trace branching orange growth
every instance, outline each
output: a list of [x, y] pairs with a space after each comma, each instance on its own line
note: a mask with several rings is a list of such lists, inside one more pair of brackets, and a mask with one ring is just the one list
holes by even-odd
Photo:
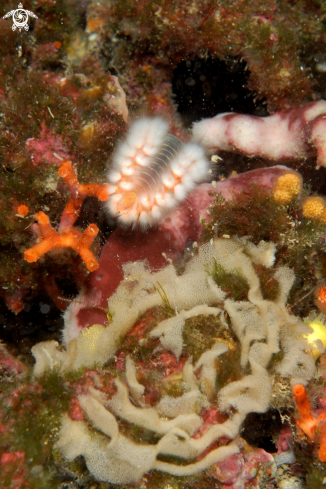
[[322, 414], [317, 418], [314, 417], [311, 412], [310, 404], [305, 387], [300, 384], [298, 384], [293, 387], [293, 395], [294, 393], [296, 403], [300, 416], [299, 418], [295, 420], [296, 424], [306, 435], [311, 441], [315, 441], [315, 431], [321, 420], [325, 418], [325, 413]]
[[97, 269], [99, 265], [90, 248], [99, 230], [95, 224], [90, 224], [83, 233], [73, 227], [74, 224], [80, 213], [84, 198], [88, 196], [94, 196], [103, 201], [108, 198], [107, 185], [93, 184], [84, 185], [79, 183], [71, 162], [69, 161], [64, 161], [58, 171], [59, 175], [63, 178], [69, 187], [70, 191], [70, 197], [61, 217], [58, 231], [54, 230], [51, 226], [48, 216], [42, 212], [37, 213], [35, 217], [38, 222], [38, 226], [41, 237], [41, 241], [37, 244], [24, 252], [25, 259], [30, 263], [36, 262], [40, 258], [50, 251], [65, 248], [71, 248], [79, 254], [89, 271], [93, 271]]
[[40, 212], [35, 215], [36, 220], [37, 219], [42, 238], [42, 241], [33, 247], [24, 252], [24, 257], [29, 263], [33, 263], [50, 251], [62, 248], [71, 248], [78, 253], [84, 262], [89, 271], [95, 271], [99, 266], [96, 259], [90, 249], [90, 247], [98, 233], [99, 229], [95, 224], [92, 224], [87, 227], [83, 233], [75, 229], [68, 231], [64, 231], [60, 234], [52, 228], [48, 217], [45, 213]]
[[101, 201], [105, 201], [109, 196], [107, 188], [107, 185], [93, 184], [84, 185], [79, 183], [71, 162], [69, 161], [64, 161], [61, 165], [58, 171], [59, 175], [65, 180], [70, 189], [70, 198], [62, 214], [60, 222], [60, 229], [70, 228], [74, 224], [80, 213], [84, 198], [90, 196], [95, 196]]

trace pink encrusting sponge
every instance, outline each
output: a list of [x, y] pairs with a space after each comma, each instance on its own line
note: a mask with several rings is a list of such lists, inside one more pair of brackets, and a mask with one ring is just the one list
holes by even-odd
[[119, 145], [111, 163], [108, 173], [108, 185], [109, 196], [106, 205], [110, 213], [118, 218], [120, 223], [135, 226], [139, 225], [144, 228], [154, 225], [185, 198], [189, 191], [193, 189], [196, 184], [206, 179], [209, 168], [209, 164], [203, 148], [195, 143], [184, 143], [174, 135], [168, 133], [169, 125], [165, 120], [159, 117], [145, 117], [133, 122], [126, 140]]

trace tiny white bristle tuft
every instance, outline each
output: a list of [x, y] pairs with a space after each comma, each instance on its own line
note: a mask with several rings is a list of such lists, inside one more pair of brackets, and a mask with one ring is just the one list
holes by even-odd
[[107, 186], [108, 192], [109, 196], [110, 195], [114, 194], [117, 190], [117, 186], [115, 185], [110, 184]]
[[133, 186], [132, 182], [128, 181], [122, 181], [121, 184], [121, 188], [126, 191], [127, 191], [131, 190]]
[[163, 193], [157, 193], [156, 195], [155, 193], [154, 199], [155, 197], [155, 201], [159, 206], [162, 205], [164, 198], [164, 197]]
[[116, 206], [121, 199], [122, 195], [120, 193], [116, 193], [109, 199], [110, 201], [111, 204]]
[[136, 156], [134, 160], [135, 162], [136, 163], [141, 166], [147, 166], [149, 163], [150, 165], [150, 157], [145, 155], [142, 151], [139, 151]]
[[121, 173], [120, 173], [116, 171], [111, 171], [109, 175], [109, 179], [110, 183], [114, 184], [120, 181], [121, 179]]
[[118, 151], [120, 159], [121, 158], [130, 159], [132, 162], [132, 157], [133, 159], [135, 155], [137, 151], [138, 150], [134, 147], [130, 146], [125, 142], [124, 142], [119, 146]]
[[178, 205], [178, 203], [171, 192], [167, 193], [166, 193], [164, 197], [163, 207], [168, 211], [172, 209]]
[[176, 181], [172, 174], [170, 173], [164, 173], [166, 174], [162, 174], [161, 179], [163, 185], [168, 189], [172, 189], [176, 183]]
[[150, 156], [156, 155], [155, 154], [157, 150], [157, 147], [149, 144], [145, 144], [142, 149], [145, 155]]
[[134, 226], [134, 223], [137, 222], [138, 218], [139, 217], [137, 212], [136, 209], [133, 209], [126, 213], [120, 216], [120, 221], [121, 223], [129, 226], [130, 225]]
[[185, 199], [187, 193], [185, 188], [183, 184], [179, 184], [175, 186], [174, 191], [175, 198], [179, 201], [181, 201]]
[[171, 163], [171, 168], [172, 172], [175, 177], [183, 177], [186, 171], [186, 169], [180, 165], [180, 161], [178, 160], [176, 160]]
[[139, 223], [141, 226], [141, 227], [145, 229], [153, 225], [154, 223], [152, 216], [148, 212], [144, 211], [142, 211], [139, 217]]
[[152, 200], [148, 195], [144, 195], [146, 196], [143, 196], [139, 199], [140, 201], [141, 206], [146, 210], [149, 210], [152, 206]]
[[111, 168], [108, 172], [109, 191], [110, 195], [106, 203], [109, 213], [115, 216], [121, 224], [135, 226], [139, 225], [144, 229], [154, 225], [182, 201], [197, 183], [206, 179], [209, 163], [202, 148], [194, 143], [183, 144], [177, 137], [168, 133], [169, 126], [165, 120], [159, 117], [150, 118], [146, 117], [136, 121], [131, 127], [125, 141], [120, 143], [112, 159]]
[[148, 124], [147, 143], [151, 146], [156, 146], [161, 145], [169, 129], [169, 123], [162, 118], [156, 117], [152, 119], [148, 118]]
[[130, 176], [134, 174], [135, 173], [135, 169], [132, 167], [125, 167], [124, 169], [123, 167], [121, 173], [125, 176]]
[[146, 145], [153, 146], [159, 148], [163, 142], [164, 138], [168, 131], [168, 123], [163, 119], [157, 117], [155, 118], [145, 118], [137, 120], [131, 127], [129, 134], [126, 141], [129, 146], [134, 148], [139, 149]]
[[160, 206], [154, 205], [151, 212], [152, 212], [152, 216], [156, 222], [157, 221], [162, 217], [162, 215], [161, 211], [159, 207]]
[[117, 209], [116, 202], [113, 202], [112, 199], [109, 198], [106, 202], [106, 205], [107, 209], [111, 215], [116, 215], [117, 213]]
[[193, 176], [191, 173], [186, 173], [182, 180], [182, 183], [187, 192], [187, 193], [194, 188], [195, 184]]
[[123, 163], [123, 167], [126, 168], [130, 168], [133, 164], [133, 160], [129, 157], [125, 157]]

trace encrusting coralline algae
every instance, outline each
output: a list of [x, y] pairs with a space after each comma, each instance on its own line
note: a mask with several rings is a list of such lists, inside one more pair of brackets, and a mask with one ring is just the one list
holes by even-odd
[[[126, 357], [125, 374], [114, 379], [116, 393], [111, 397], [94, 385], [89, 387], [87, 392], [77, 396], [84, 420], [74, 420], [65, 414], [56, 446], [69, 461], [80, 455], [84, 456], [89, 471], [99, 480], [120, 484], [138, 482], [146, 472], [155, 469], [179, 476], [193, 475], [240, 451], [244, 441], [239, 437], [242, 422], [250, 412], [265, 413], [270, 406], [275, 375], [290, 377], [294, 383], [304, 383], [314, 376], [315, 364], [305, 337], [311, 330], [301, 319], [290, 314], [285, 304], [294, 279], [294, 272], [286, 267], [273, 268], [273, 275], [279, 286], [277, 299], [271, 300], [263, 298], [259, 277], [253, 265], [272, 268], [275, 260], [275, 244], [262, 241], [256, 246], [246, 239], [219, 238], [198, 248], [198, 254], [189, 261], [183, 274], [178, 275], [172, 263], [159, 272], [152, 272], [143, 261], [124, 265], [125, 278], [107, 303], [112, 319], [108, 327], [94, 325], [69, 342], [67, 351], [60, 351], [56, 342], [51, 341], [38, 344], [32, 349], [36, 360], [34, 375], [38, 377], [49, 369], [58, 369], [63, 373], [73, 369], [103, 365], [113, 357], [140, 314], [162, 304], [162, 297], [157, 288], [157, 283], [164, 291], [173, 315], [160, 322], [149, 332], [149, 337], [160, 339], [155, 352], [171, 352], [178, 361], [185, 350], [183, 331], [188, 318], [218, 316], [224, 328], [231, 331], [239, 343], [241, 354], [239, 369], [243, 378], [229, 383], [218, 391], [216, 383], [219, 373], [215, 366], [215, 359], [227, 353], [228, 345], [224, 339], [215, 338], [213, 345], [201, 354], [197, 362], [189, 355], [182, 370], [182, 393], [179, 397], [163, 396], [160, 401], [153, 404], [148, 403], [144, 394], [146, 387], [138, 381], [135, 363], [131, 357]], [[247, 283], [247, 299], [238, 301], [229, 298], [207, 273], [215, 264], [221, 264], [227, 273], [241, 275]], [[200, 412], [217, 403], [222, 412], [228, 413], [228, 418], [223, 423], [208, 425], [206, 433], [199, 437], [195, 436], [203, 423]], [[137, 443], [119, 429], [119, 420], [155, 433], [157, 440], [155, 444]], [[173, 457], [171, 462], [160, 461], [160, 455]], [[213, 442], [218, 442], [218, 447], [207, 451]], [[270, 361], [282, 352], [282, 360]]]

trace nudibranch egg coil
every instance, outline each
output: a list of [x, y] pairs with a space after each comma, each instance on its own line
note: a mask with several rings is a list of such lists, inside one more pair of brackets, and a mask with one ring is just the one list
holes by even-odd
[[209, 167], [209, 163], [202, 147], [192, 142], [184, 143], [178, 138], [168, 132], [169, 128], [168, 122], [159, 117], [146, 117], [138, 120], [132, 125], [124, 142], [119, 144], [108, 172], [109, 197], [105, 204], [111, 215], [115, 216], [121, 224], [131, 225], [135, 227], [139, 225], [144, 228], [151, 226], [161, 219], [179, 203], [183, 201], [196, 184], [206, 179]]

